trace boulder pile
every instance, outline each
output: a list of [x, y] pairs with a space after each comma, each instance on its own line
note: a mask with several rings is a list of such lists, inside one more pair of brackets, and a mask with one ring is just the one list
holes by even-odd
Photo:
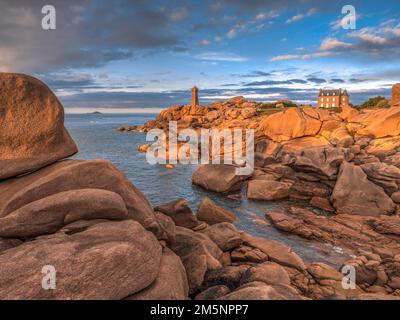
[[[169, 120], [178, 121], [179, 128], [214, 128], [218, 129], [249, 128], [255, 130], [255, 166], [252, 176], [235, 176], [233, 165], [201, 165], [192, 176], [193, 183], [211, 191], [218, 192], [230, 197], [237, 197], [240, 188], [248, 199], [263, 201], [293, 200], [294, 205], [285, 212], [266, 212], [266, 217], [275, 228], [306, 238], [352, 249], [361, 256], [365, 253], [378, 255], [384, 261], [376, 271], [383, 269], [392, 274], [380, 289], [374, 288], [381, 283], [359, 281], [362, 288], [375, 287], [367, 292], [398, 294], [396, 285], [398, 266], [394, 257], [398, 257], [400, 240], [400, 86], [395, 84], [392, 91], [391, 108], [366, 110], [359, 110], [346, 106], [340, 112], [309, 107], [289, 108], [270, 115], [259, 114], [256, 103], [237, 97], [227, 101], [196, 107], [196, 114], [190, 114], [188, 106], [170, 108], [164, 111], [153, 121], [148, 122], [141, 128], [144, 132], [154, 127], [166, 129]], [[256, 108], [248, 117], [242, 114], [245, 108]], [[192, 120], [185, 121], [189, 115]]]
[[[111, 162], [103, 160], [63, 160], [77, 151], [74, 143], [63, 126], [62, 106], [47, 87], [40, 81], [27, 76], [0, 73], [0, 123], [5, 124], [8, 130], [0, 130], [0, 278], [0, 299], [126, 299], [130, 300], [161, 299], [235, 300], [240, 299], [352, 299], [398, 297], [398, 255], [383, 249], [373, 254], [365, 254], [351, 262], [366, 275], [353, 290], [345, 290], [341, 284], [343, 275], [338, 271], [322, 263], [306, 263], [286, 245], [269, 239], [254, 237], [238, 230], [231, 222], [235, 220], [234, 214], [219, 207], [209, 199], [204, 199], [195, 215], [183, 198], [153, 208], [144, 196]], [[306, 190], [310, 194], [318, 193], [319, 199], [313, 201], [325, 206], [334, 180], [345, 160], [346, 155], [333, 153], [329, 161], [335, 163], [333, 172], [327, 168], [309, 173], [311, 184], [297, 186], [298, 190]], [[384, 219], [364, 216], [363, 220], [371, 229], [370, 239], [384, 234], [395, 243], [398, 230], [398, 220], [388, 216]], [[285, 183], [285, 177], [295, 174], [295, 166], [274, 163], [275, 167], [259, 171], [259, 180], [268, 181], [262, 175], [274, 177], [273, 181]], [[366, 176], [379, 181], [394, 174], [391, 169], [378, 174], [374, 168], [362, 169]], [[214, 181], [217, 191], [228, 191], [246, 183], [229, 175], [229, 188], [222, 188], [218, 181]], [[396, 187], [389, 182], [379, 186], [386, 193]], [[48, 277], [55, 277], [51, 287], [46, 287]], [[391, 211], [390, 202], [386, 199], [384, 210]], [[311, 232], [316, 233], [325, 226], [317, 225]], [[326, 182], [315, 182], [316, 177], [324, 177]], [[393, 192], [390, 199], [394, 202], [399, 197]], [[195, 108], [191, 113], [197, 115], [200, 111]], [[241, 98], [234, 102], [246, 104]], [[374, 287], [381, 285], [387, 291]]]

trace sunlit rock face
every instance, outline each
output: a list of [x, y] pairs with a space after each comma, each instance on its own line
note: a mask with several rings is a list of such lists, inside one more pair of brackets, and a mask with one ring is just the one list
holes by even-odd
[[46, 85], [37, 79], [22, 74], [0, 73], [0, 180], [35, 170], [59, 160], [70, 156], [77, 152], [77, 148], [74, 142], [64, 127], [64, 113], [63, 108], [57, 98]]

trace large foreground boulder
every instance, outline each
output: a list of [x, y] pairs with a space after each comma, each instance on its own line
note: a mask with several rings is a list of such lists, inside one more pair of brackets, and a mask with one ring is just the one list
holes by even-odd
[[147, 288], [127, 298], [129, 300], [184, 300], [188, 299], [188, 294], [189, 288], [185, 269], [179, 257], [166, 247], [164, 247], [162, 256], [159, 273], [155, 281]]
[[45, 84], [32, 77], [20, 74], [0, 73], [0, 180], [35, 170], [72, 155], [78, 151], [74, 142], [64, 127], [64, 115], [63, 108], [57, 98]]
[[[0, 256], [0, 299], [122, 299], [146, 288], [155, 280], [159, 272], [161, 256], [161, 247], [154, 235], [143, 228], [139, 223], [127, 220], [119, 222], [108, 222], [97, 224], [81, 232], [70, 234], [60, 232], [53, 235], [36, 239], [5, 251]], [[55, 289], [48, 290], [42, 289], [42, 281], [45, 276], [42, 272], [43, 266], [53, 266], [56, 273]]]
[[50, 233], [54, 233], [65, 225], [78, 220], [105, 219], [116, 219], [121, 220], [127, 218], [128, 214], [124, 201], [119, 195], [113, 192], [99, 189], [79, 189], [55, 194], [30, 203], [16, 210], [4, 217], [0, 218], [0, 237], [15, 238], [23, 238], [37, 236]]
[[203, 282], [205, 273], [209, 270], [217, 269], [221, 267], [222, 252], [216, 244], [205, 234], [195, 232], [189, 229], [181, 227], [176, 227], [176, 238], [171, 247], [171, 248], [181, 259], [185, 268], [189, 285], [189, 292], [192, 293], [196, 292], [200, 287]]
[[7, 180], [0, 183], [0, 217], [4, 217], [10, 214], [14, 211], [30, 203], [56, 194], [62, 192], [86, 188], [107, 190], [118, 194], [123, 200], [128, 210], [128, 217], [139, 222], [147, 229], [153, 231], [157, 236], [161, 236], [162, 229], [155, 218], [153, 210], [147, 199], [144, 196], [126, 177], [123, 173], [116, 168], [111, 162], [103, 160], [84, 161], [72, 160], [67, 160], [56, 163], [31, 174]]
[[382, 188], [370, 181], [368, 179], [362, 168], [353, 164], [344, 161], [341, 166], [338, 178], [331, 197], [331, 200], [338, 213], [372, 216], [378, 216], [384, 214], [389, 214], [393, 212], [395, 208], [395, 204]]

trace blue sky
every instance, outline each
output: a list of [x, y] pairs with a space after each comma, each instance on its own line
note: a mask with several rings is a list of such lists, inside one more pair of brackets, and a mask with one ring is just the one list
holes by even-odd
[[[146, 108], [164, 108], [170, 105], [189, 103], [190, 87], [197, 85], [200, 89], [200, 102], [204, 104], [236, 95], [243, 95], [250, 100], [265, 101], [290, 99], [303, 104], [315, 103], [319, 88], [347, 88], [353, 103], [359, 103], [372, 96], [381, 95], [389, 97], [391, 84], [400, 82], [400, 1], [334, 1], [294, 0], [269, 1], [264, 0], [170, 1], [98, 1], [92, 0], [46, 1], [56, 8], [57, 30], [44, 31], [41, 27], [43, 1], [16, 0], [12, 1], [0, 0], [0, 71], [22, 72], [35, 75], [45, 81], [56, 93], [69, 111], [78, 107], [87, 110], [103, 108], [130, 110]], [[346, 30], [341, 27], [342, 7], [347, 4], [354, 5], [357, 15], [356, 30]]]

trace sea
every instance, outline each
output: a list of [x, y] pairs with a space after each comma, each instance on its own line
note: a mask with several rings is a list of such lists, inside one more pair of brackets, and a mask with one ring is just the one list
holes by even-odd
[[254, 201], [248, 200], [244, 197], [240, 200], [231, 199], [219, 194], [207, 191], [191, 183], [191, 176], [196, 169], [196, 165], [178, 165], [171, 170], [162, 165], [151, 165], [146, 161], [145, 154], [137, 150], [138, 146], [146, 143], [146, 134], [137, 132], [120, 132], [115, 129], [120, 126], [133, 125], [140, 125], [154, 118], [156, 114], [65, 114], [65, 125], [78, 146], [79, 152], [72, 158], [85, 160], [104, 159], [112, 161], [128, 178], [136, 187], [140, 189], [154, 206], [180, 198], [186, 199], [195, 213], [201, 200], [206, 196], [210, 197], [216, 204], [235, 213], [239, 219], [235, 222], [236, 227], [255, 236], [268, 238], [284, 243], [290, 247], [307, 262], [323, 262], [337, 268], [345, 261], [353, 256], [352, 252], [327, 244], [322, 244], [282, 232], [270, 226], [265, 218], [265, 213], [272, 210], [282, 210], [293, 204], [288, 201]]

